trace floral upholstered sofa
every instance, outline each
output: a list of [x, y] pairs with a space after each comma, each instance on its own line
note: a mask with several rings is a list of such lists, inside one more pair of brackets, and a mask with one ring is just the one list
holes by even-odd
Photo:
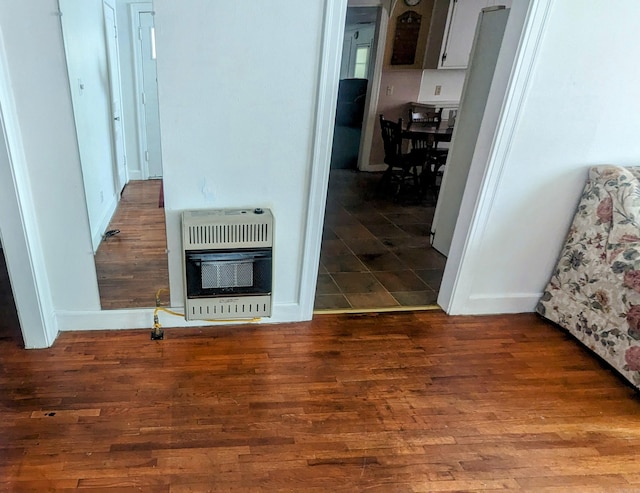
[[536, 309], [539, 314], [563, 327], [585, 345], [601, 357], [636, 387], [640, 389], [640, 167], [597, 166], [590, 169], [588, 179], [556, 267]]

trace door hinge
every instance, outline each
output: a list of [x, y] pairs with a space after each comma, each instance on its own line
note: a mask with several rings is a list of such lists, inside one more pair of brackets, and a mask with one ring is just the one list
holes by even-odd
[[145, 105], [146, 103], [146, 96], [144, 92], [141, 93], [142, 104]]
[[139, 27], [138, 30], [138, 37], [141, 42], [143, 38], [142, 37], [142, 27]]
[[447, 56], [446, 52], [445, 54], [444, 52], [441, 59], [441, 62], [444, 63], [445, 59], [446, 61]]
[[147, 149], [145, 152], [145, 161], [147, 161], [148, 163], [149, 159], [149, 152]]

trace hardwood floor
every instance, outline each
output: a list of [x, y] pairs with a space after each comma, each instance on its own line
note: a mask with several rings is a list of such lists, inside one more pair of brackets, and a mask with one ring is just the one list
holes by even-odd
[[102, 309], [155, 307], [155, 293], [162, 289], [161, 299], [165, 304], [169, 299], [169, 286], [164, 208], [158, 206], [162, 184], [162, 180], [147, 180], [145, 181], [130, 181], [124, 189], [118, 208], [109, 226], [109, 230], [117, 229], [121, 232], [102, 241], [95, 256], [96, 268]]
[[166, 329], [164, 341], [151, 341], [147, 330], [62, 332], [52, 349], [23, 351], [11, 299], [1, 299], [0, 334], [0, 491], [21, 492], [63, 491], [114, 492], [408, 492], [471, 491], [640, 492], [640, 403], [633, 389], [558, 328], [532, 314], [483, 317], [449, 317], [439, 311], [354, 315], [318, 315], [311, 323]]

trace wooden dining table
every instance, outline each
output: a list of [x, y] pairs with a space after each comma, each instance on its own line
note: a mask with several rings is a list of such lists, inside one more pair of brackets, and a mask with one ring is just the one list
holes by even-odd
[[441, 142], [450, 142], [452, 137], [453, 128], [444, 128], [440, 127], [415, 125], [403, 130], [402, 135], [405, 139], [410, 139], [428, 138], [428, 136], [433, 136], [436, 143]]
[[438, 149], [438, 143], [443, 142], [451, 142], [453, 132], [453, 128], [445, 128], [430, 126], [413, 125], [402, 131], [402, 138], [411, 141], [412, 146], [418, 147], [410, 150], [410, 154], [415, 153], [415, 157], [420, 160], [424, 160], [420, 176], [421, 188], [421, 194], [426, 194], [429, 190], [433, 191], [434, 199], [437, 198], [437, 189], [436, 180], [438, 172], [444, 164], [448, 150], [443, 148]]

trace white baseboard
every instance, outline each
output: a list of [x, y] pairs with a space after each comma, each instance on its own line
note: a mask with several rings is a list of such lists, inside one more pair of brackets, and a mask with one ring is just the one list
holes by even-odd
[[94, 231], [92, 231], [92, 242], [94, 254], [96, 252], [102, 240], [104, 232], [106, 231], [112, 218], [115, 213], [118, 203], [115, 196], [114, 196], [111, 201], [104, 210], [103, 215]]
[[[59, 331], [114, 330], [153, 328], [153, 322], [154, 308], [142, 308], [138, 309], [79, 311], [60, 311], [56, 312]], [[162, 328], [209, 327], [247, 324], [247, 320], [214, 322], [202, 321], [187, 321], [182, 317], [159, 311], [158, 316]], [[274, 304], [272, 317], [266, 317], [252, 323], [262, 324], [287, 323], [305, 321], [300, 315], [300, 305], [296, 303]], [[183, 313], [183, 307], [172, 307], [171, 310], [179, 313]]]
[[448, 314], [451, 315], [482, 315], [503, 314], [526, 313], [534, 312], [536, 306], [543, 293], [518, 293], [506, 295], [494, 295], [472, 296], [463, 303], [455, 303], [460, 306], [452, 306]]

